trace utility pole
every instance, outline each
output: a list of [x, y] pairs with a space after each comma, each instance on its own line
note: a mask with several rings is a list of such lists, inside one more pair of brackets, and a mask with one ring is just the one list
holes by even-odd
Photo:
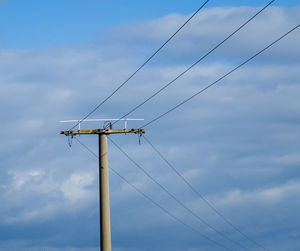
[[109, 183], [108, 160], [107, 139], [107, 135], [114, 134], [122, 134], [133, 133], [141, 135], [145, 133], [145, 129], [105, 129], [83, 130], [65, 131], [61, 131], [60, 134], [73, 137], [74, 135], [87, 134], [97, 134], [99, 139], [99, 203], [100, 211], [99, 209], [100, 219], [100, 251], [111, 251], [111, 233], [110, 214], [109, 191]]

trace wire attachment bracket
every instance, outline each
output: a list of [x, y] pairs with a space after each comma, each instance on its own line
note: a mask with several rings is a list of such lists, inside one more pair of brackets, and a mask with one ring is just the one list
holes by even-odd
[[74, 135], [72, 131], [69, 131], [68, 138], [68, 144], [70, 148], [72, 145]]
[[145, 133], [143, 130], [139, 129], [138, 134], [139, 141], [139, 145], [141, 145], [141, 139], [143, 135], [143, 133]]

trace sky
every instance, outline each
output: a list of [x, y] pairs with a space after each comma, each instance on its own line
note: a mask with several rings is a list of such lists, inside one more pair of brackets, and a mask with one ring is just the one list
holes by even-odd
[[[61, 124], [60, 120], [81, 119], [126, 79], [165, 41], [171, 36], [204, 1], [136, 0], [126, 1], [86, 0], [41, 1], [1, 0], [0, 5], [0, 84], [1, 136], [0, 155], [1, 159], [0, 178], [0, 250], [77, 250], [99, 250], [98, 160], [74, 139], [70, 148], [67, 137], [59, 134], [60, 130], [68, 130], [73, 125]], [[195, 98], [145, 128], [147, 138], [194, 188], [229, 221], [249, 238], [269, 250], [300, 250], [299, 216], [300, 176], [300, 70], [300, 27], [259, 56]], [[113, 251], [156, 250], [190, 250], [263, 250], [236, 231], [199, 198], [156, 153], [142, 137], [140, 145], [138, 135], [110, 135], [110, 137], [157, 181], [186, 206], [218, 232], [211, 229], [179, 204], [132, 163], [109, 141], [109, 165], [132, 184], [177, 218], [198, 231], [197, 233], [175, 220], [110, 171], [110, 198]], [[208, 4], [137, 74], [119, 91], [89, 118], [117, 118], [122, 116], [190, 66], [264, 6], [268, 1], [210, 0]], [[144, 122], [129, 122], [128, 127], [140, 127], [216, 80], [300, 23], [300, 1], [286, 1], [278, 0], [206, 58], [161, 93], [133, 113], [128, 117], [145, 118]], [[77, 138], [97, 154], [97, 137], [90, 135]], [[82, 128], [103, 128], [101, 123], [82, 123]], [[125, 126], [120, 121], [115, 128]]]

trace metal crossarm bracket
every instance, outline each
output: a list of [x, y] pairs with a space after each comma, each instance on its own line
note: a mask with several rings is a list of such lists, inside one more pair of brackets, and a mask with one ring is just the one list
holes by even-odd
[[65, 131], [61, 131], [60, 134], [63, 134], [67, 136], [71, 135], [88, 134], [108, 134], [106, 135], [113, 134], [130, 133], [141, 134], [145, 134], [145, 130], [143, 129], [94, 129], [92, 130], [83, 130]]

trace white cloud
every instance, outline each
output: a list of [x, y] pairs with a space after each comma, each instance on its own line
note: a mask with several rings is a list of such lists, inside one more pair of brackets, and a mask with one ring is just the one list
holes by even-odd
[[61, 100], [68, 101], [69, 99], [72, 95], [72, 91], [67, 89], [57, 89], [53, 94], [52, 98], [55, 99]]
[[[206, 52], [211, 49], [257, 12], [259, 8], [247, 7], [228, 7], [224, 8], [210, 8], [203, 11], [172, 40], [165, 50], [171, 53], [167, 54], [162, 52], [164, 57], [169, 56], [171, 60], [188, 58], [190, 60], [201, 56]], [[244, 57], [254, 53], [265, 46], [273, 40], [281, 35], [285, 32], [298, 24], [295, 17], [300, 10], [299, 8], [285, 9], [277, 7], [270, 7], [262, 13], [215, 52], [209, 58], [216, 58], [226, 57], [226, 60], [234, 59]], [[111, 43], [120, 40], [127, 42], [126, 45], [133, 43], [138, 46], [154, 40], [159, 44], [167, 39], [183, 22], [187, 17], [176, 15], [169, 15], [159, 19], [143, 23], [126, 25], [116, 29], [117, 30], [111, 33], [112, 39]], [[280, 56], [287, 60], [295, 60], [299, 55], [299, 51], [295, 50], [297, 46], [297, 41], [299, 37], [299, 32], [294, 32], [291, 38], [287, 38], [282, 46], [276, 46], [277, 50], [271, 49], [272, 55]], [[160, 55], [157, 57], [162, 59]]]
[[300, 164], [300, 153], [297, 153], [293, 154], [289, 154], [282, 156], [272, 158], [271, 161], [276, 164], [287, 165], [291, 165], [291, 164], [295, 165]]
[[15, 216], [11, 216], [7, 217], [4, 221], [5, 223], [10, 225], [23, 223], [24, 222], [36, 222], [37, 220], [42, 221], [51, 220], [56, 214], [60, 209], [60, 207], [56, 204], [49, 204], [40, 208], [33, 209], [24, 211], [19, 214]]
[[25, 122], [21, 122], [25, 128], [25, 129], [32, 130], [41, 130], [44, 124], [44, 121], [37, 119], [30, 119], [28, 120], [23, 121]]
[[13, 181], [12, 186], [13, 184], [13, 189], [20, 190], [26, 185], [31, 184], [34, 182], [40, 182], [44, 175], [44, 172], [41, 170], [28, 170], [24, 171], [10, 171], [9, 174], [13, 176]]
[[64, 182], [61, 186], [61, 189], [63, 193], [65, 198], [69, 200], [73, 203], [85, 203], [89, 202], [94, 199], [93, 197], [94, 193], [92, 189], [91, 189], [93, 184], [95, 181], [95, 177], [94, 173], [88, 172], [90, 173], [73, 173], [70, 178], [65, 181]]
[[250, 191], [233, 190], [225, 193], [222, 197], [213, 199], [217, 202], [218, 206], [223, 207], [242, 207], [244, 208], [248, 206], [253, 207], [257, 206], [262, 207], [267, 207], [272, 208], [281, 205], [291, 199], [294, 199], [298, 197], [300, 192], [300, 182], [296, 180], [292, 180], [285, 183], [274, 186], [261, 189], [257, 189]]
[[[27, 222], [36, 222], [44, 219], [58, 223], [61, 217], [88, 214], [96, 223], [97, 207], [97, 161], [74, 141], [72, 148], [68, 150], [66, 143], [67, 138], [58, 134], [61, 129], [68, 129], [69, 125], [60, 125], [58, 121], [64, 119], [78, 119], [105, 97], [134, 70], [145, 54], [168, 36], [187, 17], [176, 14], [144, 23], [122, 26], [110, 31], [109, 44], [102, 43], [98, 48], [58, 48], [39, 50], [2, 50], [0, 62], [0, 82], [1, 112], [4, 118], [0, 135], [3, 143], [0, 147], [1, 163], [1, 200], [6, 201], [0, 205], [1, 219], [12, 226]], [[216, 86], [147, 129], [147, 135], [184, 177], [219, 208], [235, 220], [238, 225], [252, 226], [252, 220], [257, 219], [262, 227], [257, 236], [268, 242], [269, 229], [274, 226], [267, 216], [269, 212], [274, 212], [272, 219], [279, 230], [280, 217], [297, 214], [297, 206], [286, 210], [283, 206], [296, 201], [299, 196], [299, 171], [291, 165], [299, 165], [299, 97], [300, 91], [298, 54], [299, 32], [295, 32], [257, 60], [236, 72]], [[241, 23], [255, 8], [212, 8], [203, 12], [146, 67], [94, 115], [101, 117], [118, 117], [176, 76], [215, 43], [232, 30], [233, 24]], [[276, 7], [271, 9], [254, 22], [242, 33], [207, 61], [199, 65], [168, 89], [132, 115], [148, 120], [194, 93], [232, 68], [238, 58], [248, 56], [294, 24], [299, 9], [280, 9]], [[154, 208], [111, 172], [111, 186], [112, 214], [117, 223], [118, 237], [138, 233], [142, 235], [160, 222], [165, 229], [174, 230], [172, 225], [159, 210]], [[138, 140], [135, 135], [119, 136], [116, 141], [155, 177], [182, 199], [219, 226], [219, 222], [211, 212], [201, 208], [199, 200], [170, 172], [142, 139], [142, 146], [137, 146]], [[179, 207], [124, 158], [110, 145], [110, 163], [135, 185], [184, 219], [189, 218]], [[97, 152], [97, 137], [81, 136], [81, 140]], [[281, 234], [276, 243], [287, 243], [287, 235]], [[288, 235], [295, 235], [297, 228], [290, 224]], [[124, 51], [117, 56], [111, 50], [116, 48]], [[178, 238], [185, 231], [178, 227]], [[99, 124], [87, 124], [83, 126], [99, 127]], [[89, 228], [93, 223], [86, 223], [84, 227]], [[288, 222], [281, 227], [288, 228]]]

